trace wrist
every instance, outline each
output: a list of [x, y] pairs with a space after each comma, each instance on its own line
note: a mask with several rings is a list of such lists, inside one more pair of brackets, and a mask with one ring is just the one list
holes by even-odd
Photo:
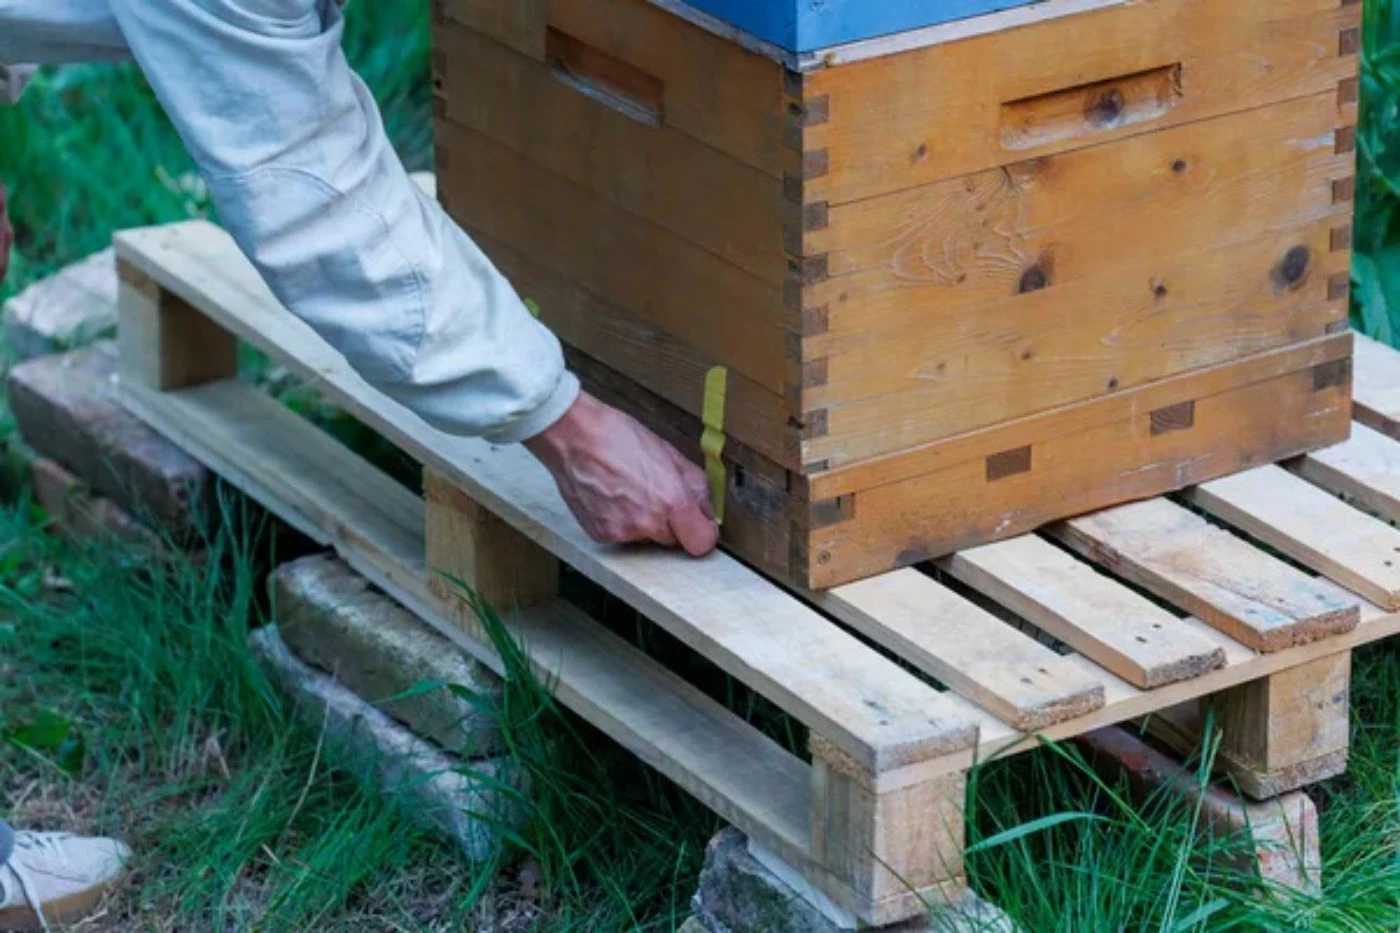
[[523, 442], [527, 449], [546, 464], [558, 463], [568, 458], [572, 451], [586, 444], [595, 420], [595, 412], [602, 404], [585, 392], [579, 391], [574, 401], [557, 420], [544, 430]]

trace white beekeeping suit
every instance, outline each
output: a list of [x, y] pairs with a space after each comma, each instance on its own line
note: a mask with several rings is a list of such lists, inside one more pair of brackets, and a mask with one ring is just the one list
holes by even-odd
[[[509, 284], [435, 202], [414, 187], [388, 142], [375, 103], [341, 53], [342, 12], [332, 0], [0, 0], [0, 62], [72, 62], [135, 56], [200, 169], [222, 221], [279, 299], [344, 354], [365, 379], [440, 429], [509, 443], [536, 435], [561, 417], [578, 395], [578, 381], [566, 371], [558, 340], [528, 312]], [[11, 67], [0, 76], [0, 93], [16, 95], [26, 71]]]

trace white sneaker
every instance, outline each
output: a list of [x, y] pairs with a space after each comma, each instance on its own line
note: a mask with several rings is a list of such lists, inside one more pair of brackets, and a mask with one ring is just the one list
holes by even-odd
[[65, 924], [79, 920], [94, 907], [104, 892], [120, 874], [131, 850], [122, 842], [107, 838], [81, 837], [65, 833], [45, 833], [16, 831], [12, 856], [7, 863], [0, 865], [0, 931], [47, 931], [50, 923]]

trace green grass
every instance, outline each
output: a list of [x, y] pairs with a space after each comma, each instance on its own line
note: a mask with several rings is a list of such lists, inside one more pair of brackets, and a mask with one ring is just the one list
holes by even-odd
[[[220, 531], [209, 543], [212, 559], [156, 578], [116, 548], [67, 548], [43, 534], [43, 517], [22, 502], [0, 507], [0, 811], [24, 823], [125, 835], [138, 849], [138, 871], [92, 930], [440, 930], [475, 927], [489, 919], [501, 929], [670, 929], [685, 915], [706, 840], [719, 825], [707, 811], [555, 705], [521, 670], [498, 713], [516, 761], [532, 780], [529, 817], [497, 864], [472, 869], [341, 770], [313, 731], [298, 725], [250, 658], [243, 636], [261, 619], [260, 572], [274, 560], [263, 535]], [[1231, 884], [1238, 839], [1197, 840], [1198, 814], [1169, 796], [1130, 805], [1122, 787], [1100, 781], [1069, 747], [1048, 748], [976, 769], [970, 784], [971, 880], [1030, 930], [1400, 930], [1400, 660], [1394, 647], [1371, 647], [1356, 656], [1351, 772], [1311, 791], [1320, 805], [1327, 892], [1314, 899]], [[0, 297], [107, 243], [113, 229], [204, 214], [209, 208], [178, 140], [133, 66], [76, 67], [44, 74], [19, 107], [0, 111], [0, 176], [10, 185], [19, 240], [16, 263]], [[1394, 342], [1400, 329], [1400, 3], [1368, 0], [1359, 153], [1354, 309], [1363, 330]], [[425, 0], [380, 4], [351, 0], [346, 49], [381, 101], [391, 137], [411, 168], [427, 167], [431, 156]], [[709, 670], [696, 671], [712, 691], [800, 753], [802, 731]], [[358, 446], [372, 440], [302, 389], [278, 385], [289, 402]], [[623, 612], [616, 627], [652, 650], [682, 659], [675, 646]], [[583, 592], [592, 612], [616, 613], [609, 600]], [[403, 467], [391, 450], [382, 450], [387, 467]]]

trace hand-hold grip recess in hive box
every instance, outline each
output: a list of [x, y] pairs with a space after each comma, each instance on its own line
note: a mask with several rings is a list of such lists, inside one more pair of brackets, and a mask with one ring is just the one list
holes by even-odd
[[1001, 137], [1003, 148], [1010, 150], [1026, 150], [1155, 120], [1173, 110], [1184, 97], [1182, 64], [1173, 64], [1017, 99], [1001, 104]]

